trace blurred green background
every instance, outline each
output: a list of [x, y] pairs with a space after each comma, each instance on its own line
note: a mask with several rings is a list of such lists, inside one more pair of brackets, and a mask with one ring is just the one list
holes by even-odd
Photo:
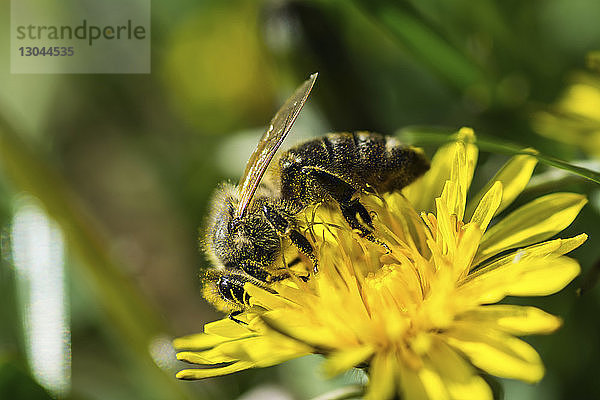
[[[366, 129], [391, 134], [404, 126], [425, 125], [453, 129], [470, 125], [480, 135], [536, 148], [549, 155], [600, 170], [600, 80], [593, 52], [600, 49], [600, 4], [597, 0], [495, 1], [489, 0], [339, 1], [153, 1], [152, 6], [152, 74], [142, 75], [10, 75], [8, 56], [0, 63], [0, 211], [2, 262], [0, 269], [0, 399], [66, 399], [307, 399], [362, 378], [351, 374], [330, 382], [320, 379], [318, 357], [308, 357], [263, 370], [253, 370], [200, 382], [178, 382], [173, 374], [185, 365], [176, 362], [168, 344], [172, 337], [201, 331], [203, 324], [221, 317], [200, 296], [199, 270], [208, 264], [198, 249], [198, 226], [202, 226], [211, 192], [222, 179], [237, 180], [267, 121], [286, 97], [313, 71], [321, 74], [290, 141], [331, 131]], [[539, 350], [547, 367], [547, 376], [536, 386], [501, 379], [504, 399], [600, 399], [598, 376], [600, 355], [600, 292], [596, 285], [600, 268], [598, 247], [600, 198], [597, 184], [538, 165], [535, 179], [515, 205], [550, 191], [572, 191], [586, 194], [591, 202], [563, 236], [587, 232], [590, 240], [573, 254], [582, 264], [583, 274], [559, 294], [545, 298], [519, 299], [520, 303], [537, 305], [564, 318], [564, 327], [552, 336], [526, 338]], [[507, 156], [481, 153], [475, 191], [505, 162]], [[44, 257], [37, 269], [19, 267], [33, 256], [32, 248]], [[1, 26], [10, 26], [9, 1], [0, 5]], [[0, 38], [0, 53], [8, 55], [8, 27]], [[56, 354], [39, 336], [54, 335]]]

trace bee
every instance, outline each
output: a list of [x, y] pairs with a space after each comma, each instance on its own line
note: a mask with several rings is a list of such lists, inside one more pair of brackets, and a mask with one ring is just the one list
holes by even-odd
[[[382, 193], [400, 190], [427, 171], [430, 163], [420, 150], [400, 143], [396, 138], [368, 132], [333, 133], [304, 142], [284, 152], [273, 162], [277, 152], [305, 103], [317, 77], [315, 72], [295, 92], [276, 113], [249, 160], [244, 173], [238, 185], [222, 184], [213, 198], [204, 247], [214, 267], [206, 272], [205, 297], [223, 311], [229, 311], [231, 319], [248, 308], [250, 297], [243, 287], [247, 282], [271, 291], [269, 284], [290, 277], [287, 269], [277, 270], [274, 266], [284, 250], [285, 239], [311, 261], [313, 273], [318, 271], [318, 262], [313, 246], [299, 229], [298, 215], [310, 205], [338, 206], [349, 226], [363, 237], [375, 241], [371, 215], [358, 198], [359, 193]], [[268, 168], [271, 172], [263, 179]]]

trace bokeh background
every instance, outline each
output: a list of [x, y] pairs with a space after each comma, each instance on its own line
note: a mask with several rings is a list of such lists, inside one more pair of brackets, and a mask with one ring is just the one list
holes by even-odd
[[[594, 170], [600, 170], [600, 67], [595, 51], [600, 49], [600, 3], [596, 0], [497, 1], [489, 0], [325, 1], [155, 0], [152, 4], [152, 74], [135, 75], [12, 75], [7, 55], [0, 63], [0, 217], [2, 258], [0, 268], [0, 399], [21, 399], [307, 399], [362, 379], [354, 373], [329, 382], [320, 378], [318, 356], [199, 382], [179, 382], [173, 376], [180, 367], [168, 343], [173, 337], [201, 331], [203, 324], [221, 317], [201, 298], [199, 271], [208, 264], [198, 248], [198, 230], [203, 224], [210, 195], [219, 181], [238, 178], [254, 146], [275, 110], [311, 72], [320, 71], [318, 82], [289, 142], [331, 131], [366, 129], [391, 134], [406, 126], [436, 126], [442, 132], [469, 125], [486, 138], [516, 143]], [[591, 201], [563, 236], [587, 231], [590, 240], [571, 255], [582, 264], [582, 275], [558, 295], [518, 301], [537, 305], [564, 318], [564, 327], [552, 336], [527, 338], [540, 352], [548, 369], [545, 378], [536, 385], [498, 379], [497, 396], [509, 399], [600, 399], [600, 290], [596, 284], [600, 270], [600, 197], [597, 184], [542, 164], [517, 205], [552, 190], [585, 193]], [[481, 153], [475, 189], [484, 184], [508, 157], [504, 155]], [[0, 54], [8, 55], [9, 2], [0, 3]]]

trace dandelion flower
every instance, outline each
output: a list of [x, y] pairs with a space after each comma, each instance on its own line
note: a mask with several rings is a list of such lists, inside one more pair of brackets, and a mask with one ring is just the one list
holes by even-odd
[[569, 225], [586, 202], [583, 196], [570, 193], [549, 194], [520, 207], [492, 225], [491, 220], [515, 199], [528, 182], [536, 162], [533, 157], [520, 155], [510, 160], [472, 202], [465, 201], [474, 171], [478, 152], [471, 129], [462, 128], [456, 141], [441, 148], [433, 158], [430, 171], [403, 191], [382, 197], [368, 196], [363, 199], [366, 207], [374, 213], [377, 235], [390, 247], [388, 251], [348, 230], [338, 213], [319, 207], [309, 225], [319, 248], [320, 272], [307, 281], [295, 278], [273, 283], [271, 292], [246, 283], [252, 307], [237, 317], [243, 324], [226, 318], [206, 325], [203, 333], [175, 339], [178, 358], [205, 367], [179, 371], [179, 379], [199, 379], [227, 374], [250, 368], [271, 366], [293, 358], [315, 353], [324, 355], [323, 371], [331, 377], [356, 367], [364, 369], [369, 377], [365, 399], [389, 399], [399, 395], [404, 399], [492, 399], [491, 390], [480, 374], [480, 370], [492, 375], [535, 382], [543, 378], [544, 368], [537, 351], [516, 336], [551, 333], [560, 326], [562, 320], [535, 307], [495, 304], [507, 296], [545, 296], [561, 290], [580, 272], [579, 263], [563, 255], [584, 243], [586, 234], [564, 239], [549, 239]]
[[583, 151], [592, 156], [600, 157], [600, 75], [588, 73], [580, 73], [573, 76], [569, 85], [554, 104], [546, 110], [535, 113], [532, 117], [533, 128], [541, 135], [566, 143], [580, 147]]

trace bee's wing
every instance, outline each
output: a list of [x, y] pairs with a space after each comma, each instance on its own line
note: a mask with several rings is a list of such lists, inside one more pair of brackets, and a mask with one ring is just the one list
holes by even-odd
[[235, 214], [239, 217], [243, 216], [266, 170], [278, 149], [289, 132], [293, 124], [307, 99], [317, 77], [319, 73], [313, 73], [295, 92], [284, 104], [273, 117], [267, 130], [263, 135], [247, 164], [244, 175], [241, 179], [238, 187], [240, 194], [240, 201]]

